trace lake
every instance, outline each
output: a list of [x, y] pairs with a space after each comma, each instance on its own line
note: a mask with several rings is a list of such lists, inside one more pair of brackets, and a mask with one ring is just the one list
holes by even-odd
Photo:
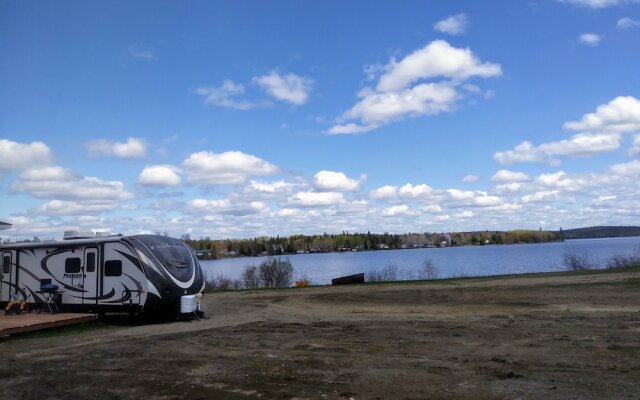
[[[595, 265], [602, 266], [606, 265], [607, 260], [616, 255], [630, 255], [640, 251], [640, 236], [620, 238], [584, 239], [550, 243], [433, 248], [367, 251], [359, 252], [327, 253], [304, 254], [288, 256], [294, 267], [296, 279], [306, 276], [314, 284], [329, 284], [332, 278], [363, 272], [379, 271], [390, 265], [397, 265], [398, 279], [414, 279], [419, 278], [420, 267], [425, 260], [430, 259], [437, 268], [440, 278], [463, 276], [477, 276], [558, 271], [565, 270], [563, 258], [566, 253], [571, 251], [584, 252]], [[202, 260], [201, 264], [206, 274], [212, 277], [220, 275], [239, 280], [245, 265], [257, 265], [265, 258], [261, 257], [241, 257], [216, 260]]]

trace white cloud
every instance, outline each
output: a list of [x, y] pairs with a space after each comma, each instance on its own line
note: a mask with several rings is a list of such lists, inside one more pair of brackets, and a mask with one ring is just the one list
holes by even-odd
[[114, 201], [73, 201], [51, 200], [38, 207], [35, 211], [36, 212], [41, 215], [56, 216], [85, 215], [90, 215], [110, 211], [116, 208], [118, 203]]
[[554, 173], [548, 173], [539, 175], [535, 180], [536, 182], [544, 187], [559, 188], [570, 191], [576, 191], [581, 189], [585, 187], [588, 183], [581, 177], [570, 177], [563, 171], [558, 171]]
[[39, 141], [35, 141], [27, 144], [16, 142], [6, 139], [0, 139], [0, 174], [7, 171], [16, 170], [22, 170], [47, 165], [51, 163], [53, 157], [51, 151], [47, 145]]
[[535, 203], [549, 201], [553, 200], [558, 198], [559, 193], [558, 189], [553, 191], [543, 191], [537, 192], [533, 194], [527, 195], [522, 197], [521, 200], [524, 203]]
[[632, 148], [629, 149], [628, 154], [633, 157], [639, 155], [640, 155], [640, 135], [636, 135], [634, 138], [632, 145]]
[[640, 177], [640, 160], [634, 160], [627, 163], [616, 164], [611, 167], [611, 171], [615, 174], [623, 176], [636, 176]]
[[492, 181], [497, 182], [507, 182], [511, 183], [516, 182], [521, 182], [530, 180], [530, 178], [527, 174], [520, 172], [511, 171], [503, 169], [494, 174], [491, 179]]
[[178, 167], [171, 165], [155, 165], [153, 166], [145, 167], [138, 177], [138, 184], [143, 186], [174, 187], [181, 184], [180, 170]]
[[462, 180], [465, 183], [470, 183], [477, 182], [479, 179], [480, 178], [476, 175], [470, 174], [463, 177]]
[[306, 207], [325, 206], [336, 205], [344, 203], [344, 198], [342, 193], [334, 192], [299, 192], [289, 198], [289, 205], [292, 206]]
[[552, 142], [543, 143], [536, 147], [529, 142], [525, 141], [518, 145], [513, 150], [496, 152], [493, 157], [499, 164], [510, 164], [522, 162], [545, 162], [551, 165], [558, 165], [560, 161], [552, 157], [557, 156], [583, 157], [613, 151], [620, 147], [620, 134], [576, 134], [568, 139]]
[[586, 114], [578, 121], [574, 121], [566, 122], [563, 127], [569, 130], [599, 133], [625, 133], [640, 132], [640, 101], [634, 97], [630, 96], [619, 96], [609, 102], [609, 103], [598, 106], [595, 112]]
[[25, 192], [30, 194], [35, 197], [41, 198], [77, 200], [125, 200], [133, 197], [130, 193], [126, 191], [122, 182], [118, 181], [104, 181], [94, 177], [83, 177], [75, 174], [70, 171], [58, 166], [38, 168], [25, 171], [20, 174], [19, 179], [12, 183], [11, 190], [18, 192]]
[[[466, 80], [473, 77], [488, 77], [499, 76], [502, 72], [499, 64], [483, 63], [473, 55], [470, 49], [455, 48], [445, 41], [436, 40], [398, 61], [393, 59], [384, 67], [367, 68], [370, 74], [382, 73], [375, 88], [365, 87], [358, 94], [359, 100], [354, 106], [339, 117], [336, 125], [327, 130], [327, 134], [348, 134], [361, 133], [376, 129], [390, 122], [408, 117], [427, 115], [434, 115], [453, 110], [459, 95], [456, 88]], [[427, 82], [415, 83], [421, 80], [438, 80]]]
[[537, 148], [529, 141], [524, 141], [517, 145], [513, 150], [501, 151], [496, 152], [493, 156], [494, 160], [503, 165], [524, 162], [542, 162], [547, 161], [548, 158]]
[[600, 42], [602, 38], [601, 35], [600, 35], [593, 33], [584, 33], [579, 36], [578, 41], [583, 44], [589, 46], [593, 47], [597, 46]]
[[328, 171], [324, 170], [315, 174], [314, 179], [314, 185], [318, 190], [331, 192], [334, 191], [340, 192], [345, 191], [357, 191], [361, 188], [362, 183], [366, 181], [366, 175], [361, 175], [360, 179], [356, 180], [348, 177], [342, 172]]
[[345, 134], [351, 134], [364, 133], [372, 130], [378, 128], [378, 125], [373, 124], [369, 125], [360, 125], [353, 123], [346, 124], [339, 124], [335, 125], [328, 130], [327, 133], [332, 135]]
[[228, 199], [206, 200], [208, 199], [195, 199], [190, 201], [188, 206], [189, 210], [199, 214], [217, 214], [237, 216], [246, 216], [260, 213], [268, 209], [268, 207], [265, 203], [255, 201], [246, 203], [240, 202], [233, 202]]
[[599, 9], [614, 6], [621, 5], [627, 3], [636, 3], [640, 1], [640, 0], [557, 0], [557, 1], [595, 9]]
[[[423, 83], [410, 88], [401, 90], [397, 92], [374, 92], [367, 90], [360, 93], [362, 99], [340, 117], [345, 120], [359, 119], [363, 124], [352, 129], [353, 134], [373, 129], [383, 124], [405, 116], [433, 115], [452, 110], [457, 94], [454, 88], [447, 82], [441, 83]], [[335, 129], [345, 129], [345, 125]]]
[[630, 96], [620, 96], [605, 104], [598, 106], [595, 112], [586, 114], [578, 121], [570, 121], [563, 124], [564, 130], [581, 131], [565, 140], [543, 143], [536, 147], [530, 141], [524, 141], [512, 150], [496, 152], [492, 158], [501, 164], [510, 164], [520, 162], [547, 162], [554, 166], [560, 162], [552, 157], [559, 156], [588, 156], [615, 150], [620, 147], [621, 134], [640, 132], [640, 100]]
[[482, 195], [475, 198], [475, 203], [477, 206], [484, 207], [494, 207], [503, 204], [503, 201], [501, 197], [488, 195], [484, 194], [486, 195]]
[[291, 73], [280, 75], [277, 71], [273, 71], [266, 75], [253, 77], [252, 82], [258, 85], [271, 96], [278, 100], [288, 102], [295, 105], [301, 105], [307, 102], [311, 88], [313, 84], [313, 80]]
[[471, 191], [464, 191], [457, 189], [447, 189], [446, 192], [450, 197], [451, 200], [456, 201], [464, 201], [473, 200], [475, 197], [475, 192]]
[[628, 17], [624, 17], [620, 19], [617, 22], [616, 26], [621, 29], [627, 29], [636, 27], [640, 27], [640, 21], [632, 19]]
[[202, 184], [238, 184], [246, 181], [249, 176], [262, 176], [274, 174], [278, 172], [278, 168], [272, 164], [255, 156], [237, 151], [232, 151], [221, 153], [216, 153], [205, 151], [190, 154], [189, 156], [182, 164], [190, 181]]
[[453, 15], [439, 21], [435, 24], [433, 28], [437, 31], [453, 35], [458, 35], [466, 33], [467, 28], [468, 24], [468, 19], [465, 13], [458, 13], [460, 14]]
[[205, 98], [204, 102], [207, 104], [229, 108], [243, 110], [248, 110], [253, 108], [256, 106], [252, 102], [246, 101], [238, 101], [233, 98], [244, 93], [244, 86], [240, 84], [237, 84], [230, 80], [226, 80], [218, 87], [211, 86], [207, 87], [198, 87], [194, 92], [199, 95], [203, 96]]
[[270, 183], [252, 180], [249, 183], [248, 189], [252, 191], [268, 193], [272, 194], [273, 193], [290, 190], [294, 185], [294, 184], [283, 181], [278, 181]]
[[378, 92], [391, 92], [400, 90], [420, 79], [429, 79], [439, 77], [458, 80], [464, 80], [474, 76], [483, 77], [494, 77], [502, 74], [500, 65], [493, 63], [482, 63], [472, 52], [469, 48], [463, 49], [453, 47], [444, 40], [435, 40], [424, 47], [415, 51], [397, 62], [393, 59], [385, 67], [386, 73], [380, 77], [377, 87]]
[[145, 156], [147, 151], [147, 144], [145, 139], [129, 137], [126, 142], [115, 142], [104, 139], [95, 140], [85, 143], [85, 147], [91, 157], [106, 156], [113, 156], [118, 158], [129, 159], [141, 158]]
[[523, 183], [519, 182], [515, 182], [513, 183], [509, 183], [496, 185], [495, 189], [499, 192], [516, 192], [522, 190], [525, 186]]
[[430, 194], [434, 191], [431, 187], [425, 184], [414, 185], [407, 183], [399, 188], [399, 196], [406, 198], [415, 198], [425, 196]]
[[382, 210], [382, 215], [386, 217], [396, 216], [401, 215], [407, 215], [409, 211], [409, 210], [408, 206], [403, 204], [404, 205], [396, 205]]
[[604, 205], [611, 204], [613, 200], [614, 200], [618, 197], [614, 195], [607, 195], [603, 196], [598, 196], [597, 198], [593, 199], [592, 204], [597, 205]]
[[384, 200], [393, 199], [397, 198], [398, 186], [386, 185], [369, 192], [369, 197], [372, 199], [377, 199]]

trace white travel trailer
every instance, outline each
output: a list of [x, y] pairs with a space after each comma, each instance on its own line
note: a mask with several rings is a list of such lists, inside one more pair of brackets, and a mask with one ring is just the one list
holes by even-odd
[[201, 267], [192, 249], [182, 241], [170, 237], [154, 235], [112, 236], [91, 236], [65, 232], [65, 240], [0, 244], [1, 268], [0, 301], [3, 305], [19, 296], [32, 306], [42, 305], [46, 299], [41, 287], [47, 284], [57, 285], [59, 290], [59, 303], [63, 311], [71, 311], [101, 313], [108, 312], [128, 312], [161, 313], [167, 315], [178, 315], [191, 307], [195, 308], [195, 295], [204, 291], [205, 281]]

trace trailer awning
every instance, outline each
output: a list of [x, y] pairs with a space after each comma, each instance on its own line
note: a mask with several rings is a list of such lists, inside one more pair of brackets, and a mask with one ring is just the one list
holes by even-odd
[[11, 229], [13, 225], [5, 222], [0, 221], [0, 230], [1, 230]]

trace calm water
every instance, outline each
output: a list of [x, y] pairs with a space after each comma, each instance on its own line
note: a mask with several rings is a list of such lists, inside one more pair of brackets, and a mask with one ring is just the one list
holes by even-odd
[[[572, 240], [555, 243], [440, 248], [429, 248], [398, 250], [291, 255], [289, 257], [295, 269], [296, 278], [306, 275], [313, 284], [326, 284], [336, 277], [352, 274], [380, 270], [392, 263], [398, 267], [398, 279], [409, 279], [416, 278], [420, 267], [425, 259], [431, 259], [436, 266], [441, 278], [460, 276], [474, 276], [555, 271], [564, 270], [563, 257], [567, 251], [585, 251], [596, 265], [604, 265], [611, 256], [622, 254], [629, 255], [640, 250], [640, 236], [629, 238], [615, 238]], [[223, 275], [235, 279], [239, 279], [244, 266], [252, 264], [258, 265], [264, 258], [258, 257], [244, 257], [230, 259], [201, 261], [202, 267], [209, 276]]]

